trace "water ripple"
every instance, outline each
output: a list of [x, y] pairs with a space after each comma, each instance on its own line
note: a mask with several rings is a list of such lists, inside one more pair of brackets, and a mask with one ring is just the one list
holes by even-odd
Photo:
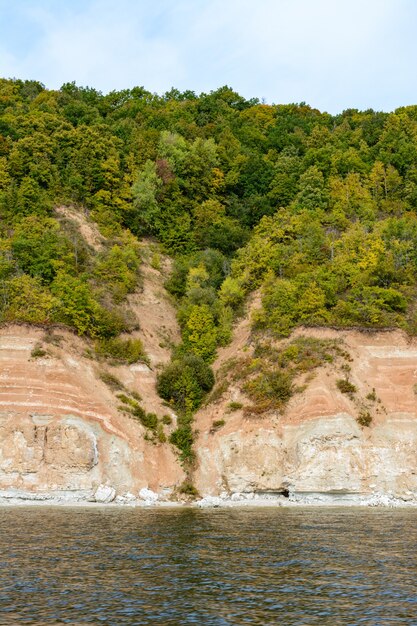
[[388, 626], [392, 624], [417, 625], [416, 561], [417, 529], [414, 510], [313, 509], [201, 510], [162, 510], [3, 508], [0, 512], [0, 625], [34, 625], [80, 624], [188, 625], [223, 626], [246, 624]]

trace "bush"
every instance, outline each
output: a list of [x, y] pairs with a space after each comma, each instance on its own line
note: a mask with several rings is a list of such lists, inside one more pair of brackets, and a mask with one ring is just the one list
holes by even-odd
[[118, 394], [117, 397], [124, 405], [119, 407], [120, 410], [129, 414], [140, 421], [143, 426], [153, 432], [161, 441], [160, 432], [160, 426], [157, 415], [154, 413], [147, 413], [139, 403], [139, 402], [125, 394]]
[[200, 496], [199, 492], [193, 484], [189, 482], [185, 481], [180, 487], [179, 489], [179, 493], [189, 496], [192, 498], [196, 498]]
[[356, 386], [346, 379], [339, 379], [335, 382], [339, 390], [343, 393], [347, 394], [351, 394], [356, 393], [357, 389]]
[[193, 435], [191, 425], [188, 421], [178, 427], [170, 436], [169, 441], [178, 448], [181, 452], [180, 457], [182, 461], [186, 461], [190, 462], [194, 457], [192, 448], [193, 442]]
[[251, 398], [259, 402], [266, 401], [271, 401], [277, 406], [283, 405], [290, 399], [294, 392], [291, 375], [284, 371], [276, 370], [261, 373], [255, 378], [247, 382], [244, 388]]
[[358, 423], [362, 426], [365, 427], [369, 427], [372, 421], [372, 417], [369, 411], [363, 410], [361, 410], [357, 418]]
[[109, 358], [117, 362], [131, 364], [139, 361], [148, 362], [142, 343], [140, 339], [131, 339], [112, 338], [108, 339], [102, 339], [96, 342], [95, 347], [96, 353], [104, 357]]
[[46, 356], [47, 355], [47, 351], [46, 351], [39, 345], [37, 345], [32, 349], [31, 354], [31, 358], [41, 358]]
[[366, 399], [367, 399], [373, 402], [376, 402], [378, 398], [377, 397], [376, 392], [374, 387], [371, 392], [367, 394]]
[[243, 406], [242, 403], [233, 401], [234, 402], [230, 402], [227, 407], [229, 411], [235, 411], [239, 410], [244, 407]]
[[113, 390], [124, 390], [125, 388], [122, 382], [115, 376], [108, 372], [101, 372], [99, 375], [100, 379], [108, 386]]
[[159, 375], [157, 381], [157, 390], [159, 395], [165, 400], [173, 404], [177, 410], [185, 413], [194, 411], [199, 407], [205, 394], [211, 390], [214, 384], [214, 375], [211, 369], [204, 361], [201, 357], [188, 354], [170, 363]]
[[203, 358], [205, 361], [210, 362], [214, 359], [217, 345], [217, 331], [214, 322], [213, 316], [208, 305], [203, 304], [192, 306], [183, 332], [184, 344], [187, 350], [192, 353]]

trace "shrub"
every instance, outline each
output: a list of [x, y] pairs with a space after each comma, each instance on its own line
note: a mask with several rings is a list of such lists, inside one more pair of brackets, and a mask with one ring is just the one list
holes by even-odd
[[339, 390], [343, 393], [347, 394], [351, 394], [356, 393], [357, 389], [356, 386], [346, 379], [339, 379], [335, 382]]
[[371, 392], [367, 394], [366, 399], [368, 399], [370, 401], [375, 402], [377, 401], [377, 397], [376, 392], [374, 387]]
[[31, 354], [31, 358], [41, 358], [46, 356], [47, 354], [47, 352], [39, 345], [37, 345], [32, 349]]
[[110, 358], [116, 362], [132, 364], [138, 361], [148, 362], [142, 343], [140, 339], [132, 339], [111, 338], [107, 339], [102, 339], [96, 342], [95, 347], [96, 353], [106, 358]]
[[158, 252], [154, 252], [152, 255], [150, 263], [151, 267], [156, 270], [159, 271], [161, 270], [161, 258], [159, 253]]
[[214, 323], [213, 316], [207, 303], [199, 305], [192, 305], [189, 316], [186, 322], [183, 335], [184, 339], [184, 344], [187, 350], [192, 353], [203, 358], [205, 361], [210, 362], [214, 359], [217, 345], [217, 331]]
[[111, 292], [115, 301], [120, 303], [126, 296], [126, 295], [134, 290], [138, 281], [138, 270], [140, 262], [137, 249], [133, 246], [131, 242], [127, 241], [120, 245], [116, 244], [101, 254], [94, 270], [95, 277], [106, 285], [107, 289]]
[[125, 388], [123, 384], [117, 377], [112, 374], [108, 372], [100, 372], [99, 377], [103, 382], [113, 390], [124, 390]]
[[244, 407], [243, 406], [242, 403], [233, 401], [234, 402], [230, 402], [227, 407], [229, 410], [230, 411], [235, 411], [239, 410]]
[[[334, 340], [318, 339], [301, 336], [280, 347], [276, 347], [268, 341], [258, 341], [254, 350], [252, 359], [246, 357], [233, 364], [233, 379], [240, 384], [244, 381], [243, 388], [248, 395], [255, 404], [245, 408], [245, 414], [259, 414], [265, 411], [276, 409], [281, 410], [295, 393], [300, 393], [305, 389], [305, 385], [312, 376], [315, 369], [328, 363], [332, 363], [338, 358], [348, 358], [347, 353], [342, 349], [339, 341]], [[231, 403], [228, 410], [236, 410], [243, 407], [239, 403], [235, 406]], [[296, 385], [295, 381], [302, 375], [306, 375], [302, 381], [303, 385]]]
[[211, 369], [204, 361], [201, 357], [188, 354], [170, 363], [159, 375], [157, 381], [157, 390], [159, 395], [165, 400], [173, 404], [177, 410], [185, 413], [196, 410], [200, 405], [205, 394], [212, 389], [214, 382], [214, 375]]
[[163, 428], [162, 424], [158, 424], [157, 431], [157, 438], [160, 443], [166, 443], [167, 439], [167, 438], [163, 429]]
[[229, 276], [225, 278], [225, 279], [221, 287], [220, 292], [220, 301], [224, 306], [228, 306], [235, 310], [239, 309], [239, 308], [243, 302], [245, 296], [245, 292], [238, 279]]
[[187, 481], [185, 481], [180, 487], [179, 489], [179, 493], [195, 498], [199, 497], [200, 495], [198, 491], [195, 486], [191, 483]]
[[169, 441], [178, 448], [181, 452], [180, 459], [186, 462], [190, 462], [193, 460], [194, 456], [192, 448], [193, 442], [193, 434], [191, 425], [188, 421], [182, 423], [170, 436]]
[[158, 425], [158, 416], [154, 413], [146, 413], [142, 407], [137, 407], [139, 408], [134, 409], [132, 413], [134, 416], [138, 418], [145, 427], [157, 433]]
[[58, 347], [61, 345], [63, 339], [62, 335], [56, 334], [55, 334], [53, 330], [49, 328], [45, 333], [43, 340], [46, 343], [54, 345]]
[[362, 426], [365, 427], [369, 427], [372, 421], [372, 417], [368, 410], [361, 410], [357, 418], [358, 423]]
[[119, 393], [116, 397], [124, 404], [129, 406], [133, 407], [133, 408], [137, 406], [137, 402], [132, 398], [123, 393]]
[[251, 398], [259, 402], [268, 400], [272, 402], [277, 406], [284, 405], [290, 399], [294, 392], [291, 375], [288, 372], [280, 370], [275, 370], [260, 373], [256, 378], [250, 380], [246, 383], [244, 388]]

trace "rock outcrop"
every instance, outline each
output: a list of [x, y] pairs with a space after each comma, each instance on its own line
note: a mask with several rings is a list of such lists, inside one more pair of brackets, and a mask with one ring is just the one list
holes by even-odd
[[[352, 360], [350, 377], [357, 389], [357, 397], [373, 398], [372, 421], [368, 428], [359, 425], [357, 402], [337, 388], [336, 381], [340, 375], [331, 364], [320, 368], [303, 393], [295, 395], [282, 415], [272, 414], [261, 416], [245, 415], [242, 410], [230, 412], [228, 405], [231, 400], [246, 401], [241, 391], [233, 385], [216, 404], [203, 408], [198, 415], [196, 427], [199, 433], [197, 444], [198, 466], [195, 476], [196, 485], [201, 493], [216, 496], [224, 492], [282, 493], [296, 499], [359, 499], [375, 494], [393, 495], [406, 501], [417, 500], [417, 399], [415, 388], [417, 381], [417, 342], [408, 340], [401, 332], [367, 333], [304, 329], [297, 332], [320, 338], [342, 338]], [[213, 429], [213, 420], [225, 419], [225, 425]], [[247, 338], [241, 328], [242, 342]], [[222, 365], [222, 354], [218, 366]]]
[[[193, 479], [199, 492], [217, 505], [226, 495], [243, 494], [272, 495], [280, 494], [305, 501], [356, 501], [361, 498], [397, 497], [406, 502], [417, 502], [417, 340], [410, 341], [401, 331], [381, 333], [338, 332], [330, 330], [301, 330], [297, 332], [320, 338], [341, 338], [351, 358], [350, 376], [359, 397], [373, 396], [372, 421], [368, 427], [359, 425], [357, 403], [337, 388], [336, 381], [340, 374], [330, 363], [318, 369], [303, 392], [295, 395], [283, 413], [271, 413], [261, 416], [246, 415], [242, 409], [229, 411], [230, 401], [246, 403], [243, 391], [234, 383], [218, 400], [202, 408], [196, 416], [196, 465]], [[105, 503], [160, 502], [170, 498], [186, 476], [171, 444], [150, 442], [142, 425], [119, 411], [117, 397], [99, 377], [101, 365], [87, 355], [85, 342], [70, 333], [58, 331], [58, 340], [45, 345], [45, 331], [27, 326], [9, 326], [0, 329], [0, 500], [42, 500], [66, 502], [85, 501]], [[159, 346], [153, 352], [151, 367], [139, 365], [110, 368], [128, 387], [139, 391], [147, 410], [166, 412], [155, 392], [155, 371], [152, 366], [165, 358]], [[248, 340], [249, 325], [246, 319], [236, 330], [237, 341], [223, 350], [215, 366], [218, 371], [226, 358], [239, 353]], [[41, 342], [48, 354], [35, 358], [33, 350]], [[152, 331], [147, 335], [148, 349], [152, 350]]]
[[[114, 500], [116, 495], [139, 494], [140, 489], [149, 488], [168, 498], [184, 479], [184, 473], [178, 461], [178, 456], [170, 445], [150, 441], [146, 430], [140, 423], [118, 410], [118, 402], [115, 395], [99, 377], [101, 366], [85, 354], [86, 343], [69, 333], [60, 331], [60, 346], [49, 345], [45, 357], [31, 357], [35, 347], [44, 340], [44, 331], [24, 326], [11, 326], [0, 329], [0, 499], [47, 499], [63, 501], [87, 501], [108, 502]], [[154, 391], [155, 373], [148, 367], [129, 366], [110, 368], [106, 366], [106, 370], [117, 371], [117, 375], [123, 383], [142, 394], [147, 410], [166, 412]], [[146, 393], [151, 386], [154, 393]]]

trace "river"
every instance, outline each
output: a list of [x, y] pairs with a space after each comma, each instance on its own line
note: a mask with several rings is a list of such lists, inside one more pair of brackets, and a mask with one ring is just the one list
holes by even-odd
[[59, 508], [33, 507], [0, 508], [0, 625], [27, 624], [183, 625], [225, 626], [234, 624], [331, 625], [383, 625], [398, 624], [417, 625], [417, 511], [410, 509], [317, 508], [229, 509], [200, 510], [196, 509]]

